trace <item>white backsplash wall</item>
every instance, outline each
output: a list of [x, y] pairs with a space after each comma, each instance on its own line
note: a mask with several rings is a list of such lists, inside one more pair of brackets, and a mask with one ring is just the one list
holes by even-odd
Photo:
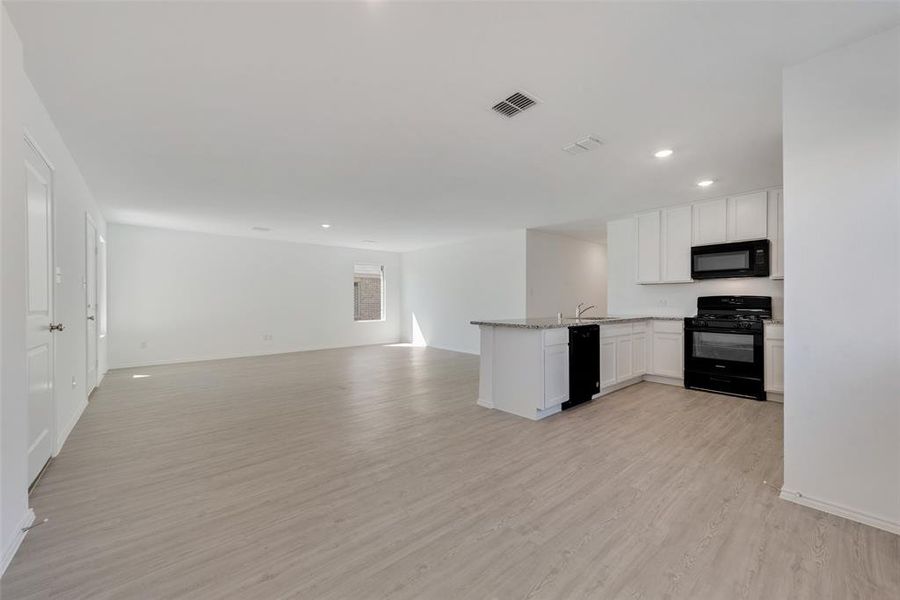
[[608, 314], [613, 315], [644, 314], [654, 315], [691, 316], [696, 315], [696, 305], [698, 296], [721, 295], [760, 295], [773, 297], [773, 310], [776, 318], [783, 317], [784, 291], [783, 281], [766, 278], [747, 278], [717, 279], [678, 284], [636, 284], [636, 246], [634, 220], [629, 218], [609, 222], [607, 231], [608, 279]]

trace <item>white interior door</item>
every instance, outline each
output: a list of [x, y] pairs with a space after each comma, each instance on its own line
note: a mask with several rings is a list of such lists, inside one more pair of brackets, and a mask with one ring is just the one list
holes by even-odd
[[53, 320], [52, 181], [50, 168], [30, 143], [26, 143], [25, 166], [27, 181], [26, 197], [27, 209], [28, 278], [27, 293], [27, 349], [26, 374], [28, 385], [28, 467], [29, 483], [33, 482], [50, 458], [53, 450], [53, 327]]
[[85, 256], [86, 260], [85, 281], [86, 323], [86, 362], [87, 366], [86, 381], [86, 389], [88, 396], [96, 386], [98, 375], [98, 329], [97, 324], [98, 312], [97, 308], [98, 238], [96, 227], [90, 217], [86, 215], [86, 243]]

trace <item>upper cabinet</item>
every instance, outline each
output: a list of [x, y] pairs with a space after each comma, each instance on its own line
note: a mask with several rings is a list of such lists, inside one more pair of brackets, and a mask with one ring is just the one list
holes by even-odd
[[653, 211], [636, 215], [635, 220], [637, 247], [637, 283], [665, 283], [690, 282], [691, 216], [691, 206], [673, 208]]
[[677, 283], [691, 282], [691, 246], [765, 239], [770, 239], [770, 266], [771, 278], [783, 279], [784, 230], [783, 221], [783, 193], [781, 189], [767, 190], [641, 213], [634, 216], [637, 284]]
[[767, 237], [767, 225], [768, 195], [766, 191], [762, 191], [727, 198], [727, 241], [739, 241], [763, 239]]
[[702, 245], [760, 239], [766, 238], [768, 231], [768, 192], [762, 191], [710, 201], [700, 202], [693, 204], [693, 228], [692, 237], [694, 245]]
[[692, 212], [691, 205], [662, 210], [662, 230], [661, 234], [662, 258], [662, 279], [666, 282], [691, 282]]
[[696, 203], [692, 205], [693, 223], [692, 239], [694, 245], [705, 245], [725, 242], [727, 238], [727, 199], [714, 200]]
[[637, 248], [637, 283], [657, 283], [661, 281], [660, 241], [661, 223], [660, 210], [636, 215], [635, 219]]
[[768, 216], [770, 247], [770, 277], [773, 279], [784, 279], [784, 233], [783, 190], [774, 190], [769, 192], [768, 203]]

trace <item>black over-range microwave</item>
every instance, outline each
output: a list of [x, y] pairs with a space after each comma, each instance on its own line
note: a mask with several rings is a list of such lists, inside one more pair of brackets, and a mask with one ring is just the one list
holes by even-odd
[[729, 278], [734, 277], [766, 277], [770, 275], [769, 248], [769, 239], [691, 247], [691, 275], [693, 279]]

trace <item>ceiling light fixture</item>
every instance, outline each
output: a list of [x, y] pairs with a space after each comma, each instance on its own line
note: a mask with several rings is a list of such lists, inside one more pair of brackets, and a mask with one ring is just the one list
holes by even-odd
[[254, 226], [250, 228], [252, 229], [250, 230], [261, 232], [267, 232], [271, 231], [271, 228], [267, 227], [259, 226]]
[[703, 187], [703, 188], [711, 186], [714, 182], [714, 180], [710, 179], [705, 179], [697, 182], [698, 187]]
[[655, 152], [654, 155], [657, 158], [665, 158], [669, 157], [673, 154], [673, 150], [671, 149], [662, 149]]
[[323, 229], [327, 229], [331, 228], [331, 224], [324, 223], [320, 225]]

